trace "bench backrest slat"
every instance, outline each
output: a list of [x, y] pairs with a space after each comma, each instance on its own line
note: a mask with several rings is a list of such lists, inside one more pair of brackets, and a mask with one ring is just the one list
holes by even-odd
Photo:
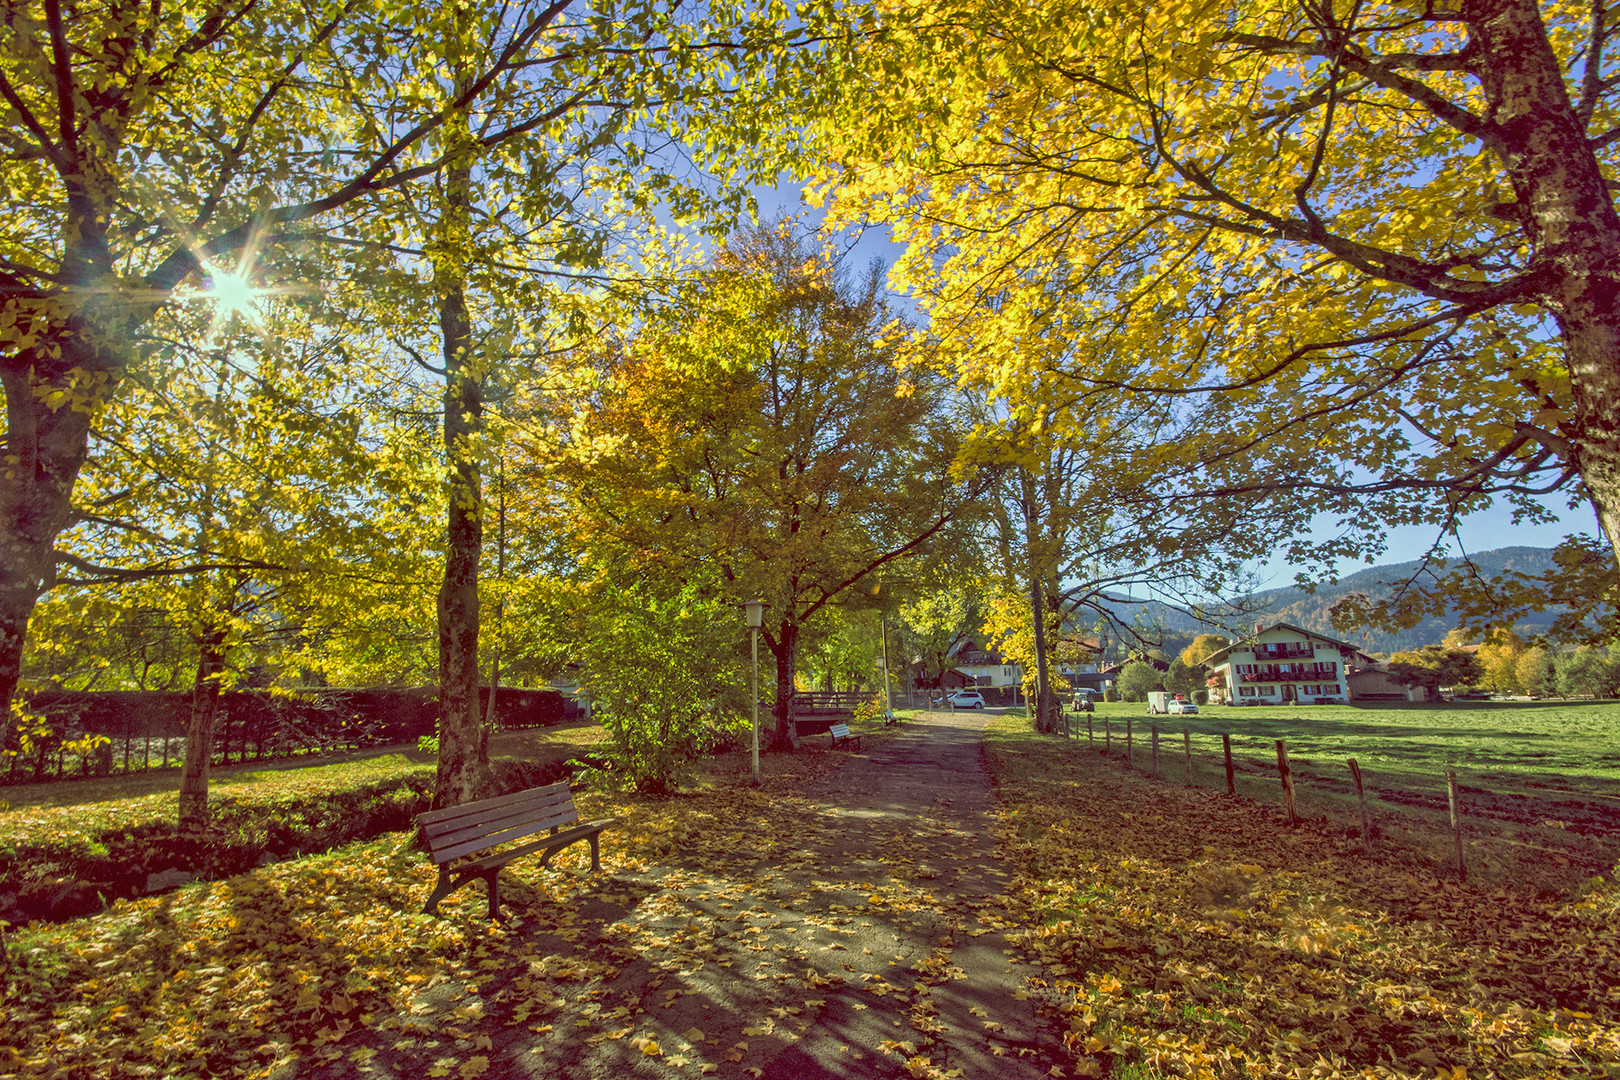
[[418, 816], [425, 837], [432, 839], [448, 833], [460, 831], [510, 819], [536, 816], [559, 810], [572, 810], [571, 794], [565, 789], [559, 792], [539, 789], [524, 794], [527, 798], [517, 799], [507, 797], [464, 804], [454, 809], [459, 812], [452, 814], [440, 811]]
[[549, 830], [563, 824], [571, 824], [579, 819], [577, 812], [572, 812], [562, 818], [528, 822], [492, 835], [487, 833], [441, 848], [430, 848], [433, 863], [437, 865], [461, 856], [496, 847], [511, 841]]
[[481, 837], [494, 837], [510, 829], [532, 823], [540, 823], [548, 827], [561, 826], [577, 819], [577, 811], [571, 801], [563, 804], [527, 807], [520, 809], [504, 808], [486, 815], [449, 822], [443, 822], [423, 831], [424, 838], [431, 848], [435, 849]]
[[831, 726], [829, 730], [832, 735], [837, 738], [845, 738], [851, 735], [850, 730], [846, 724], [839, 723]]
[[563, 797], [571, 798], [568, 785], [566, 781], [514, 793], [426, 812], [417, 816], [418, 823], [427, 826], [461, 816], [481, 813], [488, 809], [520, 803], [527, 803], [539, 799]]
[[576, 822], [579, 818], [566, 782], [519, 793], [428, 812], [417, 817], [434, 864], [440, 864], [461, 856], [501, 845], [513, 840]]

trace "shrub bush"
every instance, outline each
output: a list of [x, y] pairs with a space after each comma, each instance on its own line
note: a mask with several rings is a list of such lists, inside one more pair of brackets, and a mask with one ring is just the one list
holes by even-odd
[[590, 782], [609, 787], [628, 782], [645, 793], [666, 793], [685, 777], [692, 761], [707, 751], [712, 731], [732, 729], [719, 697], [724, 687], [736, 685], [736, 613], [691, 586], [670, 596], [657, 595], [650, 587], [623, 589], [602, 585], [581, 606], [575, 643], [584, 686], [611, 741], [611, 767], [591, 768], [586, 775]]

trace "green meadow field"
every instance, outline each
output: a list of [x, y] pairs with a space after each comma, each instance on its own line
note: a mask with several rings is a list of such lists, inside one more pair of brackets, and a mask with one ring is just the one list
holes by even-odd
[[1425, 774], [1452, 769], [1482, 778], [1505, 774], [1542, 774], [1620, 781], [1620, 701], [1547, 702], [1368, 703], [1364, 705], [1207, 706], [1196, 716], [1155, 717], [1162, 729], [1233, 735], [1235, 746], [1263, 745], [1269, 753], [1275, 739], [1286, 739], [1291, 757], [1341, 759], [1355, 757], [1364, 769]]
[[[1237, 793], [1263, 801], [1280, 801], [1276, 743], [1282, 739], [1296, 784], [1300, 813], [1359, 830], [1359, 812], [1347, 761], [1353, 757], [1361, 768], [1376, 832], [1440, 852], [1444, 846], [1432, 833], [1449, 828], [1448, 771], [1456, 772], [1466, 833], [1481, 843], [1495, 842], [1499, 869], [1543, 863], [1579, 874], [1610, 871], [1620, 855], [1620, 701], [1436, 702], [1379, 702], [1354, 705], [1204, 706], [1197, 716], [1149, 716], [1140, 703], [1101, 703], [1091, 715], [1091, 746], [1117, 757], [1130, 768], [1152, 772], [1152, 728], [1160, 735], [1159, 775], [1167, 782], [1186, 782], [1185, 732], [1190, 735], [1194, 785], [1218, 789], [1226, 786], [1221, 734], [1230, 735]], [[1087, 740], [1086, 715], [1069, 714], [1070, 734], [1078, 743]], [[1126, 723], [1131, 733], [1130, 758], [1125, 762]]]

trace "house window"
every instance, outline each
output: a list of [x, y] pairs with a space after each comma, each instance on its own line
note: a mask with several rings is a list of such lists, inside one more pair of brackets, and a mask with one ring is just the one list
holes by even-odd
[[1249, 686], [1241, 686], [1239, 689], [1239, 695], [1243, 697], [1251, 697], [1256, 695], [1257, 691], [1255, 687]]
[[988, 675], [976, 675], [974, 685], [976, 686], [987, 687], [992, 685], [992, 676]]
[[1003, 667], [1003, 673], [1004, 677], [1010, 677], [1014, 674], [1011, 667]]

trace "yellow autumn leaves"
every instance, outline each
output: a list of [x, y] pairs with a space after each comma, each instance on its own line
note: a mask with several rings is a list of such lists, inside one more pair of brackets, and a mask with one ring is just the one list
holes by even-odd
[[1079, 1075], [1121, 1075], [1136, 1068], [1201, 1079], [1254, 1071], [1277, 1077], [1404, 1076], [1587, 1076], [1590, 1062], [1616, 1060], [1620, 1050], [1620, 1005], [1608, 991], [1620, 969], [1620, 935], [1611, 919], [1620, 897], [1611, 881], [1572, 896], [1537, 892], [1537, 883], [1462, 889], [1415, 868], [1396, 853], [1368, 859], [1352, 838], [1324, 829], [1277, 830], [1273, 809], [1160, 782], [1066, 743], [1055, 748], [1011, 719], [998, 723], [989, 746], [1008, 818], [1006, 855], [1023, 868], [1013, 911], [1026, 923], [1019, 944], [1039, 959]]

